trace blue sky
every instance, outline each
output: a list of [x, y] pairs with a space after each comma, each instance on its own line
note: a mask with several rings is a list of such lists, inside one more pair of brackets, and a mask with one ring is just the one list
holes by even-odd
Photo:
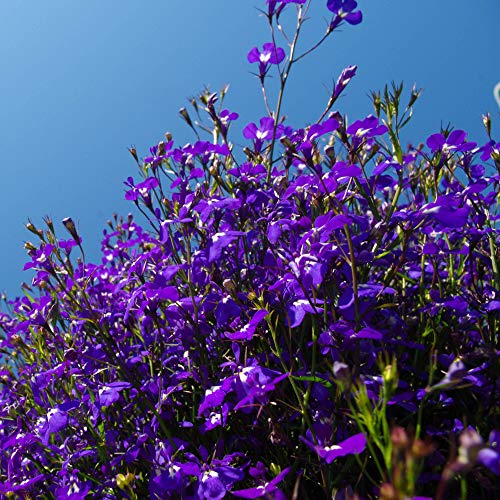
[[[135, 208], [123, 200], [123, 181], [137, 170], [126, 148], [133, 144], [141, 157], [169, 131], [181, 145], [194, 139], [177, 113], [190, 97], [207, 85], [216, 90], [230, 82], [227, 106], [240, 114], [240, 128], [250, 121], [255, 121], [264, 113], [259, 86], [245, 57], [251, 47], [269, 41], [266, 23], [254, 7], [264, 5], [264, 0], [149, 0], [145, 2], [88, 0], [84, 2], [13, 0], [0, 4], [0, 150], [2, 154], [0, 182], [0, 211], [3, 221], [0, 250], [0, 289], [12, 297], [20, 292], [20, 283], [32, 279], [22, 268], [26, 258], [23, 242], [32, 239], [24, 226], [29, 217], [38, 226], [44, 215], [51, 215], [62, 236], [64, 232], [58, 221], [71, 215], [83, 236], [87, 257], [97, 262], [102, 231], [113, 213], [125, 214]], [[407, 137], [418, 143], [447, 123], [467, 130], [471, 139], [485, 141], [480, 115], [492, 112], [494, 135], [499, 139], [500, 115], [492, 91], [500, 76], [498, 63], [500, 4], [499, 0], [418, 0], [397, 0], [359, 1], [365, 21], [357, 27], [346, 26], [294, 70], [284, 105], [290, 125], [298, 126], [315, 121], [328, 97], [327, 88], [345, 66], [358, 64], [358, 74], [337, 107], [353, 121], [372, 112], [368, 92], [394, 80], [425, 88]], [[312, 20], [305, 27], [303, 47], [307, 47], [322, 31], [327, 14], [326, 0], [313, 0]]]

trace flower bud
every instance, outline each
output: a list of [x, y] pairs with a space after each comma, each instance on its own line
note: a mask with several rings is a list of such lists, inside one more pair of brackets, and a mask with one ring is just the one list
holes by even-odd
[[124, 489], [135, 479], [135, 475], [134, 474], [129, 472], [127, 475], [121, 474], [117, 474], [116, 478], [116, 482], [118, 487], [123, 490]]
[[411, 448], [413, 456], [416, 458], [422, 458], [430, 455], [434, 450], [435, 446], [430, 442], [423, 441], [417, 438], [413, 443]]
[[379, 498], [382, 500], [398, 500], [399, 496], [394, 486], [388, 483], [383, 483], [380, 489]]
[[79, 238], [75, 225], [73, 221], [70, 217], [66, 217], [66, 218], [62, 220], [62, 222], [65, 227], [70, 234], [77, 243], [79, 239]]
[[400, 426], [397, 426], [392, 429], [391, 434], [391, 440], [395, 448], [402, 451], [407, 449], [410, 444], [410, 440], [404, 428]]
[[179, 113], [188, 125], [189, 127], [193, 128], [193, 124], [190, 117], [188, 112], [185, 107], [182, 107], [179, 111]]
[[488, 114], [482, 115], [482, 118], [483, 124], [486, 130], [486, 132], [489, 138], [491, 138], [491, 117], [490, 113], [486, 113]]
[[136, 149], [136, 148], [132, 146], [128, 148], [128, 150], [133, 157], [136, 162], [139, 163], [139, 161]]

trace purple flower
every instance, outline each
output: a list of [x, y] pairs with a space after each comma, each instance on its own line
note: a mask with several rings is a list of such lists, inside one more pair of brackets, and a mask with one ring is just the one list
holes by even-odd
[[482, 153], [480, 157], [482, 161], [487, 161], [491, 158], [500, 158], [500, 142], [495, 143], [495, 141], [491, 140], [478, 151]]
[[231, 340], [251, 340], [258, 325], [268, 314], [268, 310], [262, 309], [254, 313], [254, 314], [249, 322], [237, 331], [233, 333], [225, 333], [225, 336]]
[[[273, 16], [275, 14], [280, 15], [286, 5], [289, 4], [293, 3], [298, 4], [303, 4], [307, 1], [305, 0], [266, 0], [266, 2], [269, 6], [268, 10], [268, 14], [269, 16]], [[276, 8], [277, 4], [279, 6]]]
[[460, 444], [457, 461], [454, 465], [454, 469], [458, 471], [463, 468], [472, 466], [478, 462], [490, 469], [495, 475], [500, 475], [500, 454], [498, 448], [498, 444], [497, 440], [500, 433], [494, 430], [490, 435], [490, 439], [488, 445], [484, 443], [483, 439], [473, 428], [469, 427], [468, 429], [464, 430], [460, 436]]
[[274, 64], [278, 64], [282, 62], [285, 57], [285, 53], [283, 49], [276, 46], [274, 43], [270, 42], [263, 45], [263, 49], [261, 52], [257, 47], [253, 47], [248, 54], [247, 58], [250, 63], [255, 63], [256, 61], [259, 65], [259, 73], [262, 78], [268, 70], [269, 65]]
[[243, 368], [235, 380], [236, 384], [236, 390], [239, 401], [234, 409], [244, 408], [246, 410], [254, 404], [254, 400], [257, 400], [259, 404], [265, 404], [267, 401], [267, 393], [274, 391], [277, 384], [289, 376], [289, 373], [281, 374], [276, 371], [258, 366], [248, 366]]
[[377, 135], [381, 135], [387, 132], [388, 128], [384, 125], [380, 125], [378, 118], [372, 115], [370, 115], [363, 120], [358, 120], [351, 124], [347, 129], [347, 133], [353, 135], [358, 138], [366, 137], [370, 138]]
[[239, 470], [230, 466], [225, 465], [221, 466], [218, 466], [211, 470], [204, 472], [199, 483], [198, 494], [202, 499], [213, 500], [219, 500], [226, 496], [228, 489], [232, 486], [234, 482], [242, 480], [244, 478], [244, 474]]
[[431, 387], [430, 390], [438, 389], [443, 388], [452, 388], [462, 382], [464, 378], [468, 373], [466, 368], [464, 364], [461, 359], [457, 358], [450, 364], [446, 373], [442, 380], [436, 384]]
[[317, 453], [328, 464], [332, 463], [337, 457], [353, 454], [358, 454], [364, 451], [366, 444], [366, 439], [363, 433], [359, 433], [335, 445], [324, 446], [323, 444], [316, 445], [300, 435], [300, 438], [303, 442]]
[[221, 110], [220, 117], [224, 124], [226, 124], [231, 121], [238, 119], [239, 115], [235, 112], [231, 112], [227, 109]]
[[55, 247], [51, 244], [43, 244], [40, 249], [32, 251], [30, 254], [32, 258], [32, 261], [25, 264], [23, 270], [34, 268], [40, 268], [51, 269], [52, 265], [50, 261], [50, 256]]
[[242, 498], [249, 498], [249, 499], [265, 497], [274, 493], [274, 498], [284, 498], [277, 486], [290, 471], [290, 466], [276, 476], [272, 481], [266, 482], [262, 485], [252, 488], [234, 491], [230, 492], [235, 496]]
[[470, 209], [468, 205], [460, 206], [460, 201], [457, 197], [444, 195], [439, 197], [435, 202], [427, 204], [422, 207], [422, 214], [427, 215], [435, 219], [444, 227], [453, 228], [457, 228], [465, 226], [469, 217]]
[[136, 201], [140, 196], [146, 204], [146, 205], [151, 206], [151, 201], [149, 192], [158, 186], [159, 184], [157, 179], [153, 177], [148, 178], [139, 184], [135, 185], [132, 177], [129, 177], [125, 183], [132, 188], [125, 192], [125, 200]]
[[260, 119], [260, 128], [253, 122], [247, 125], [243, 130], [243, 134], [245, 138], [250, 139], [255, 139], [259, 141], [270, 140], [272, 139], [272, 135], [274, 128], [274, 119], [270, 117], [264, 117]]
[[462, 130], [454, 130], [447, 137], [440, 133], [431, 135], [426, 142], [428, 147], [434, 152], [438, 151], [447, 152], [459, 151], [463, 152], [473, 150], [476, 146], [476, 142], [466, 142], [466, 132]]
[[312, 314], [319, 314], [323, 313], [322, 302], [324, 301], [317, 299], [314, 303], [306, 299], [300, 299], [295, 301], [288, 307], [287, 311], [289, 319], [289, 324], [290, 328], [295, 328], [301, 325], [307, 313]]
[[240, 231], [228, 231], [216, 233], [212, 238], [208, 247], [208, 260], [210, 264], [220, 259], [223, 251], [225, 249], [235, 240], [240, 236], [246, 235], [245, 233]]
[[[254, 139], [254, 142], [256, 151], [260, 151], [262, 147], [264, 141], [269, 141], [273, 139], [274, 125], [274, 119], [270, 117], [264, 117], [260, 119], [260, 128], [253, 122], [247, 125], [243, 130], [243, 134], [245, 138], [250, 139]], [[276, 138], [281, 134], [281, 128], [279, 125], [276, 130]]]
[[332, 21], [330, 25], [330, 30], [334, 29], [344, 20], [352, 25], [356, 25], [362, 22], [362, 14], [360, 10], [355, 10], [357, 7], [357, 2], [353, 0], [328, 0], [327, 4], [327, 8], [335, 14], [335, 16]]
[[115, 402], [119, 400], [119, 393], [124, 389], [132, 387], [130, 383], [126, 382], [121, 382], [119, 381], [110, 383], [99, 389], [99, 401], [102, 406], [109, 406]]
[[239, 116], [237, 112], [231, 112], [227, 109], [223, 109], [219, 114], [220, 124], [224, 137], [227, 133], [228, 129], [231, 122], [237, 120]]
[[333, 98], [336, 99], [342, 92], [346, 87], [350, 81], [355, 75], [357, 70], [357, 66], [353, 65], [344, 69], [337, 80], [335, 86], [333, 93]]
[[198, 489], [198, 494], [202, 499], [213, 500], [219, 500], [223, 498], [226, 494], [226, 488], [224, 484], [220, 479], [218, 473], [214, 471], [205, 471], [200, 481]]

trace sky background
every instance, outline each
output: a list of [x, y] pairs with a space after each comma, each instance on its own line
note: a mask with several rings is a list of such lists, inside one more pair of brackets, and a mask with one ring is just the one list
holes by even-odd
[[[126, 148], [134, 144], [141, 158], [170, 130], [179, 145], [194, 141], [193, 135], [177, 114], [180, 107], [207, 84], [215, 91], [230, 83], [226, 106], [240, 114], [233, 141], [243, 142], [239, 132], [246, 123], [258, 120], [264, 113], [260, 88], [245, 57], [252, 46], [269, 41], [267, 25], [255, 7], [264, 7], [265, 0], [150, 0], [141, 3], [136, 0], [48, 0], [12, 0], [0, 3], [0, 210], [3, 226], [0, 236], [0, 289], [10, 297], [20, 294], [20, 282], [32, 280], [30, 273], [21, 271], [27, 259], [23, 244], [33, 236], [23, 227], [29, 219], [41, 226], [43, 215], [51, 215], [60, 236], [66, 236], [59, 220], [72, 216], [83, 238], [87, 260], [100, 261], [99, 248], [103, 230], [113, 213], [135, 213], [135, 207], [124, 200], [124, 179], [136, 175], [136, 166]], [[486, 141], [480, 115], [492, 112], [494, 136], [500, 141], [500, 114], [492, 92], [500, 77], [498, 61], [500, 45], [500, 0], [385, 0], [359, 1], [365, 19], [360, 26], [345, 26], [294, 70], [283, 106], [290, 125], [298, 127], [316, 120], [328, 98], [328, 89], [344, 67], [356, 63], [359, 72], [336, 107], [352, 121], [373, 112], [368, 91], [381, 89], [387, 83], [404, 81], [408, 90], [415, 83], [424, 89], [406, 136], [416, 144], [448, 124], [467, 130], [472, 140]], [[328, 14], [325, 0], [313, 0], [312, 18], [305, 26], [301, 48], [309, 47], [323, 32]]]

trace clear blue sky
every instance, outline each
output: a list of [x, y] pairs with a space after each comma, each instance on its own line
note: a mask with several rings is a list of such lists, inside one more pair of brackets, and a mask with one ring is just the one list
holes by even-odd
[[[264, 0], [147, 0], [78, 0], [9, 0], [0, 3], [0, 149], [1, 153], [0, 206], [3, 221], [0, 250], [0, 290], [11, 296], [18, 294], [22, 280], [30, 281], [30, 274], [21, 270], [26, 259], [23, 243], [32, 237], [23, 227], [29, 218], [41, 225], [43, 215], [50, 215], [56, 223], [70, 215], [77, 223], [90, 259], [99, 260], [99, 244], [106, 220], [115, 212], [125, 214], [135, 208], [123, 200], [123, 180], [137, 171], [126, 148], [134, 143], [141, 157], [169, 130], [181, 145], [194, 139], [177, 115], [186, 98], [198, 92], [207, 83], [215, 90], [231, 83], [227, 106], [240, 113], [240, 127], [264, 113], [258, 85], [245, 58], [250, 47], [269, 41], [265, 21], [259, 18], [255, 6], [264, 6]], [[300, 126], [317, 118], [327, 97], [326, 88], [346, 65], [357, 64], [358, 75], [337, 107], [353, 120], [372, 112], [368, 92], [392, 81], [404, 81], [409, 88], [415, 82], [425, 89], [408, 136], [417, 143], [449, 122], [468, 131], [473, 139], [484, 141], [480, 114], [492, 112], [495, 136], [500, 140], [500, 115], [491, 90], [500, 79], [499, 53], [500, 45], [500, 0], [359, 0], [365, 21], [358, 27], [346, 26], [297, 69], [285, 105], [291, 125]], [[305, 47], [319, 32], [327, 15], [326, 0], [314, 0], [314, 18], [306, 29]]]

